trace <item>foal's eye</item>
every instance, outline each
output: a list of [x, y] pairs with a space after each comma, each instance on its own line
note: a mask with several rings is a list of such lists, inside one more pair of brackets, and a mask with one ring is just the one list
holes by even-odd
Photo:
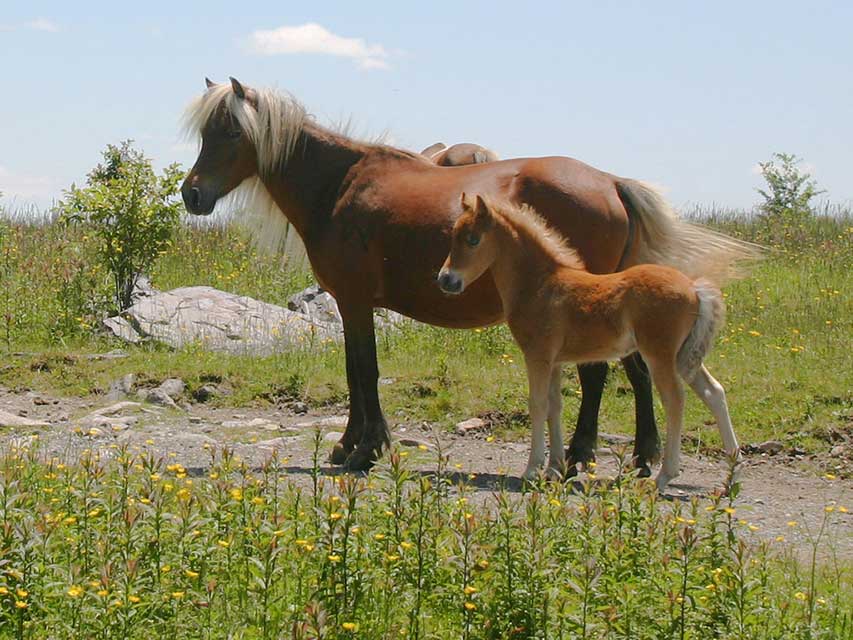
[[475, 247], [479, 244], [481, 239], [479, 235], [471, 233], [467, 236], [465, 241], [467, 245], [471, 247]]
[[231, 139], [235, 140], [240, 138], [242, 134], [242, 132], [239, 128], [234, 130], [230, 130], [228, 133], [228, 137]]

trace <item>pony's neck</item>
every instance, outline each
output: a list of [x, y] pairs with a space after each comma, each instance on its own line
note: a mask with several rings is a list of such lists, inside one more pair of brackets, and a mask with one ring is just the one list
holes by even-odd
[[351, 167], [361, 159], [367, 151], [367, 147], [313, 123], [305, 122], [291, 156], [283, 167], [273, 175], [262, 178], [264, 185], [278, 206], [304, 240], [313, 234], [331, 214], [341, 185]]
[[506, 314], [510, 313], [529, 288], [537, 286], [559, 265], [537, 239], [514, 226], [504, 216], [494, 216], [495, 224], [493, 231], [497, 246], [496, 257], [490, 268]]

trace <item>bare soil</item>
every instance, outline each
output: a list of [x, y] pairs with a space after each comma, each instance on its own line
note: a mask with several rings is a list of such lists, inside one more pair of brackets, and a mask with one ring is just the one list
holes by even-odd
[[[31, 445], [37, 438], [42, 454], [72, 461], [85, 449], [97, 449], [110, 457], [122, 445], [152, 452], [184, 465], [190, 474], [202, 475], [210, 463], [211, 451], [227, 445], [252, 466], [260, 466], [275, 449], [286, 462], [292, 481], [309, 483], [316, 432], [319, 428], [325, 440], [321, 444], [321, 465], [325, 474], [341, 473], [326, 462], [326, 455], [346, 424], [345, 407], [338, 407], [338, 412], [297, 414], [288, 409], [254, 408], [243, 410], [214, 408], [204, 404], [184, 405], [176, 409], [134, 402], [114, 411], [100, 412], [116, 403], [101, 399], [59, 398], [31, 392], [16, 392], [0, 387], [0, 411], [48, 423], [48, 427], [0, 427], [0, 447]], [[816, 532], [824, 518], [828, 517], [836, 551], [840, 557], [853, 560], [853, 479], [828, 479], [816, 465], [784, 455], [747, 454], [742, 473], [742, 488], [736, 502], [737, 517], [758, 528], [753, 535], [770, 540], [783, 535], [797, 553], [808, 550], [807, 531]], [[500, 485], [514, 492], [522, 488], [518, 476], [525, 466], [529, 443], [497, 441], [484, 433], [461, 436], [422, 425], [396, 424], [393, 435], [399, 447], [407, 451], [412, 468], [428, 471], [435, 468], [437, 446], [450, 456], [450, 470], [467, 480], [485, 502]], [[694, 496], [708, 496], [721, 486], [726, 474], [725, 460], [694, 451], [685, 443], [681, 475], [670, 486], [666, 495], [673, 500], [687, 500]], [[604, 443], [598, 451], [597, 479], [605, 480], [615, 475], [618, 468], [613, 451]], [[623, 437], [606, 438], [615, 449]], [[851, 510], [846, 514], [838, 510], [839, 505]]]

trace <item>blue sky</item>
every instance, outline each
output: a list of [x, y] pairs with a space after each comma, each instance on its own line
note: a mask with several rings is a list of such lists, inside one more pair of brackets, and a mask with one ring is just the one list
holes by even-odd
[[177, 160], [189, 168], [195, 157], [195, 146], [180, 139], [179, 122], [186, 103], [203, 89], [205, 74], [220, 82], [232, 74], [248, 84], [269, 85], [290, 91], [322, 121], [352, 120], [358, 133], [388, 132], [396, 145], [417, 150], [434, 142], [474, 141], [492, 147], [503, 157], [561, 154], [575, 157], [607, 171], [664, 185], [676, 205], [695, 203], [745, 207], [758, 201], [756, 164], [778, 150], [799, 154], [833, 202], [853, 201], [850, 152], [853, 147], [853, 2], [462, 2], [203, 2], [9, 2], [0, 7], [0, 60], [4, 61], [0, 110], [0, 186], [6, 204], [46, 206], [73, 181], [81, 182], [106, 144], [130, 138], [160, 165]]

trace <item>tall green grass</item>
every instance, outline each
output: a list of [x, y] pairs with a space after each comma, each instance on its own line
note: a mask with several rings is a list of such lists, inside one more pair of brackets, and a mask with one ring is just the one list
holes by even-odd
[[831, 513], [844, 507], [832, 504], [808, 534], [811, 544], [805, 565], [790, 556], [781, 535], [772, 543], [760, 541], [756, 526], [740, 519], [730, 499], [719, 496], [661, 507], [653, 483], [620, 477], [601, 484], [592, 475], [580, 489], [555, 482], [516, 494], [503, 486], [484, 501], [471, 488], [472, 477], [450, 472], [451, 460], [438, 451], [432, 473], [416, 473], [406, 463], [407, 452], [394, 452], [368, 477], [324, 477], [318, 464], [322, 437], [317, 433], [313, 467], [289, 469], [287, 460], [274, 455], [262, 469], [250, 469], [227, 450], [211, 452], [210, 467], [199, 477], [170, 458], [160, 459], [143, 449], [118, 449], [108, 459], [89, 452], [72, 462], [42, 457], [37, 447], [9, 450], [0, 457], [0, 637], [21, 639], [112, 638], [287, 638], [530, 639], [534, 638], [621, 639], [698, 638], [840, 640], [853, 634], [853, 590], [847, 565], [839, 561], [816, 565], [814, 559], [832, 550]]

